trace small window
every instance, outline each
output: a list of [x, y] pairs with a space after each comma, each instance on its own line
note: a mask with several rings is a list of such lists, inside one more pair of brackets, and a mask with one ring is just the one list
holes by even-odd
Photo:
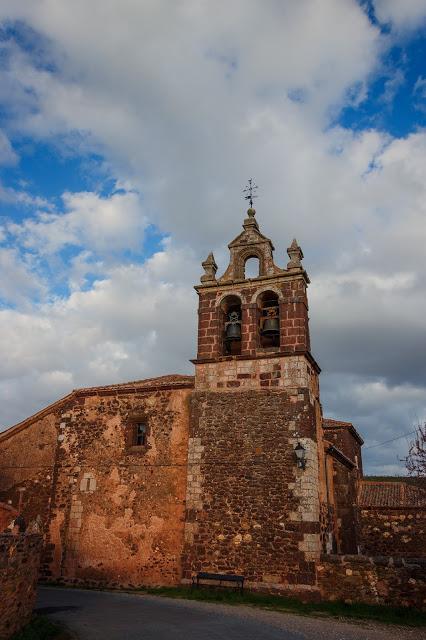
[[135, 445], [138, 446], [142, 446], [146, 444], [147, 432], [147, 427], [145, 423], [138, 422], [135, 426]]

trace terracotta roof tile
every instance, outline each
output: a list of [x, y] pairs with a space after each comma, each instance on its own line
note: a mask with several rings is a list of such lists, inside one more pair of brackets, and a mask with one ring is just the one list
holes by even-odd
[[359, 495], [359, 503], [361, 507], [388, 507], [393, 508], [422, 507], [426, 508], [426, 491], [419, 487], [403, 482], [390, 482], [368, 481], [364, 480], [360, 482]]

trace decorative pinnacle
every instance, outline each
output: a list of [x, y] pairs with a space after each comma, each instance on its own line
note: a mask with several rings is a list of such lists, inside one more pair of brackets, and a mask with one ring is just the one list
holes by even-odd
[[250, 178], [248, 181], [248, 185], [243, 190], [244, 195], [245, 193], [244, 199], [249, 201], [250, 207], [248, 211], [248, 215], [252, 218], [255, 214], [255, 210], [253, 208], [253, 200], [259, 197], [254, 193], [259, 187], [252, 181], [254, 180]]
[[201, 277], [201, 283], [207, 282], [211, 282], [216, 280], [217, 265], [215, 261], [214, 256], [211, 251], [206, 260], [202, 262], [202, 266], [205, 272]]
[[293, 240], [290, 246], [287, 250], [290, 260], [287, 265], [287, 269], [297, 268], [302, 268], [301, 261], [304, 258], [302, 250], [298, 244], [296, 239]]

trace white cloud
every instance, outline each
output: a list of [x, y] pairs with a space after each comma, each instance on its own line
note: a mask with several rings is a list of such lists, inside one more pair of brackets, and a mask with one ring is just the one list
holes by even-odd
[[414, 29], [420, 27], [426, 20], [426, 0], [373, 0], [376, 14], [379, 21], [383, 23], [391, 23], [395, 28], [404, 30], [407, 29]]
[[29, 301], [35, 298], [43, 297], [46, 293], [46, 286], [42, 281], [34, 272], [30, 264], [24, 262], [21, 258], [19, 254], [15, 249], [0, 247], [0, 270], [1, 274], [0, 283], [0, 298], [8, 304], [29, 306]]
[[[223, 272], [227, 255], [226, 244], [238, 233], [244, 212], [239, 190], [252, 174], [260, 186], [258, 217], [262, 230], [275, 241], [279, 266], [288, 261], [284, 251], [295, 234], [303, 247], [312, 281], [310, 289], [313, 349], [323, 368], [323, 396], [326, 413], [361, 421], [367, 439], [389, 424], [390, 436], [398, 433], [408, 404], [396, 389], [426, 388], [423, 317], [426, 283], [422, 268], [426, 238], [426, 135], [423, 131], [399, 140], [374, 130], [355, 133], [330, 124], [342, 105], [357, 104], [367, 96], [368, 83], [381, 66], [381, 55], [393, 41], [372, 26], [356, 0], [304, 0], [297, 2], [144, 3], [97, 1], [13, 2], [0, 6], [0, 17], [23, 20], [46, 38], [43, 55], [54, 60], [54, 70], [8, 43], [9, 61], [1, 73], [0, 96], [11, 109], [10, 131], [67, 144], [66, 152], [91, 149], [103, 153], [112, 174], [124, 188], [106, 199], [95, 193], [70, 193], [64, 198], [65, 213], [44, 211], [9, 229], [20, 246], [39, 255], [54, 255], [72, 243], [82, 250], [69, 266], [71, 296], [44, 304], [31, 313], [4, 310], [1, 317], [7, 336], [0, 345], [4, 366], [0, 397], [17, 399], [8, 403], [4, 421], [11, 422], [68, 390], [67, 381], [78, 387], [191, 369], [186, 360], [194, 354], [195, 302], [190, 288], [201, 272], [199, 264], [212, 248]], [[148, 220], [170, 234], [173, 240], [143, 266], [108, 262], [108, 253], [140, 246]], [[420, 2], [375, 2], [380, 20], [393, 22], [396, 29], [420, 23]], [[89, 270], [99, 278], [89, 291], [79, 291]], [[397, 73], [388, 86], [388, 98], [402, 80]], [[19, 402], [21, 385], [28, 391], [26, 407]], [[376, 398], [375, 406], [362, 403], [362, 396]], [[394, 391], [379, 395], [377, 383]], [[382, 468], [395, 464], [384, 457], [379, 461]], [[55, 382], [50, 386], [41, 382], [50, 374]], [[407, 394], [420, 412], [422, 402]]]
[[46, 254], [56, 253], [68, 245], [83, 247], [90, 247], [99, 254], [111, 253], [128, 249], [137, 250], [143, 241], [143, 235], [147, 222], [142, 210], [138, 194], [134, 192], [116, 192], [106, 198], [92, 192], [81, 193], [67, 193], [63, 195], [65, 213], [52, 213], [41, 211], [19, 224], [14, 223], [8, 224], [8, 231], [19, 240], [24, 247]]
[[[0, 397], [3, 401], [2, 427], [23, 418], [30, 412], [42, 407], [41, 401], [48, 402], [76, 387], [138, 379], [152, 375], [191, 370], [188, 359], [195, 354], [195, 298], [187, 284], [191, 272], [195, 267], [190, 251], [169, 249], [156, 254], [141, 266], [113, 267], [105, 279], [96, 282], [91, 290], [75, 292], [65, 299], [49, 302], [27, 312], [8, 309], [0, 310], [0, 350], [2, 361], [0, 376]], [[21, 382], [25, 385], [25, 404], [8, 401], [10, 395], [18, 394]], [[32, 388], [30, 383], [37, 379], [37, 384]]]

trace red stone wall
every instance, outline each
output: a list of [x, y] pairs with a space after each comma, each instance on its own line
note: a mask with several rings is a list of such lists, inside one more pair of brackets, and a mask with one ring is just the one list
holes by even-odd
[[[317, 444], [315, 438], [315, 411], [307, 389], [299, 389], [296, 395], [280, 391], [260, 390], [216, 392], [195, 392], [192, 397], [185, 539], [186, 543], [183, 558], [184, 578], [187, 582], [193, 573], [201, 570], [245, 574], [249, 587], [299, 590], [312, 589], [315, 582], [315, 560], [320, 554]], [[297, 469], [294, 448], [299, 439], [309, 451], [306, 470]]]
[[0, 501], [0, 534], [4, 532], [4, 531], [15, 518], [18, 514], [17, 510], [13, 508], [10, 504], [2, 503]]
[[369, 555], [388, 555], [400, 557], [426, 557], [426, 508], [417, 508], [361, 507], [359, 511], [359, 543], [362, 553]]
[[426, 609], [426, 560], [409, 560], [405, 562], [401, 559], [388, 557], [346, 556], [324, 556], [317, 567], [318, 585], [322, 599], [331, 601], [340, 600], [349, 603], [361, 602], [360, 603], [411, 607]]
[[[63, 406], [58, 417], [60, 432], [53, 491], [52, 513], [49, 530], [49, 557], [44, 558], [44, 578], [75, 584], [123, 586], [176, 584], [180, 581], [183, 538], [188, 430], [188, 397], [191, 391], [191, 382], [186, 388], [153, 390], [144, 388], [128, 390], [121, 388], [81, 392], [67, 405]], [[147, 445], [133, 446], [128, 434], [135, 422], [143, 420], [148, 426]]]
[[0, 639], [5, 640], [9, 638], [21, 629], [30, 620], [35, 600], [42, 539], [40, 535], [21, 535], [15, 536], [8, 534], [0, 534]]
[[358, 514], [357, 505], [357, 483], [356, 470], [351, 470], [342, 463], [337, 460], [333, 460], [334, 511], [336, 543], [338, 553], [347, 554], [357, 553], [357, 518]]
[[279, 296], [280, 320], [280, 347], [271, 351], [287, 353], [303, 352], [310, 351], [309, 325], [308, 320], [308, 308], [305, 277], [301, 274], [296, 276], [289, 274], [269, 280], [266, 278], [255, 284], [251, 281], [242, 281], [231, 286], [214, 287], [205, 285], [197, 287], [199, 302], [198, 350], [197, 355], [198, 360], [213, 359], [223, 356], [224, 318], [220, 303], [227, 296], [237, 296], [241, 299], [242, 317], [242, 325], [241, 356], [251, 357], [269, 352], [272, 349], [261, 349], [260, 344], [257, 299], [264, 292], [270, 290], [276, 292]]
[[20, 494], [19, 489], [25, 489], [22, 493], [21, 511], [28, 525], [40, 515], [42, 527], [45, 527], [49, 512], [51, 488], [55, 461], [55, 453], [57, 441], [57, 424], [54, 407], [52, 410], [43, 413], [37, 418], [22, 423], [23, 429], [19, 425], [13, 429], [0, 435], [0, 500], [7, 503], [10, 499], [13, 507], [17, 509], [20, 501]]

